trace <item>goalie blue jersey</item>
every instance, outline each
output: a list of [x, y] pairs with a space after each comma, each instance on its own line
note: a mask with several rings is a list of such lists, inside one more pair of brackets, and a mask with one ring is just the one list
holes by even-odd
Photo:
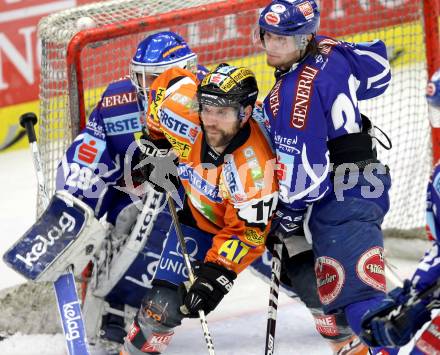
[[277, 171], [280, 187], [280, 200], [291, 209], [302, 210], [315, 201], [319, 200], [333, 191], [330, 177], [331, 169], [327, 141], [343, 135], [361, 132], [362, 122], [358, 102], [381, 95], [386, 89], [391, 78], [390, 68], [384, 43], [378, 40], [371, 42], [357, 44], [337, 41], [327, 37], [317, 36], [319, 51], [316, 55], [308, 55], [300, 63], [294, 64], [289, 71], [278, 76], [276, 83], [264, 101], [263, 106], [265, 122], [268, 126], [277, 156]]
[[[132, 203], [140, 200], [143, 194], [142, 188], [143, 176], [133, 168], [139, 163], [142, 145], [137, 143], [144, 125], [144, 101], [138, 97], [136, 89], [129, 79], [123, 79], [110, 84], [104, 92], [100, 100], [90, 115], [85, 128], [75, 139], [66, 152], [58, 168], [56, 182], [56, 190], [65, 190], [83, 201], [93, 209], [97, 219], [108, 213], [107, 220], [113, 224], [118, 214], [123, 208]], [[199, 65], [197, 74], [199, 81], [206, 75], [207, 69]]]
[[[57, 175], [57, 190], [66, 190], [76, 197], [82, 200], [94, 210], [95, 216], [99, 218], [110, 209], [116, 209], [115, 215], [126, 205], [130, 203], [118, 187], [123, 186], [124, 171], [130, 174], [131, 169], [139, 160], [140, 150], [135, 140], [137, 135], [141, 135], [142, 125], [142, 102], [138, 98], [135, 88], [129, 79], [112, 82], [104, 92], [99, 102], [90, 115], [85, 128], [75, 139], [66, 152], [58, 168]], [[123, 199], [121, 208], [117, 208], [119, 198]]]

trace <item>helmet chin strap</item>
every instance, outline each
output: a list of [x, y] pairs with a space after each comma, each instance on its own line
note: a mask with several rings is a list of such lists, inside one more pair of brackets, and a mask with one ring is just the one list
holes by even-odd
[[240, 107], [238, 111], [238, 116], [237, 116], [239, 121], [241, 122], [245, 117], [245, 110], [243, 106], [241, 104]]

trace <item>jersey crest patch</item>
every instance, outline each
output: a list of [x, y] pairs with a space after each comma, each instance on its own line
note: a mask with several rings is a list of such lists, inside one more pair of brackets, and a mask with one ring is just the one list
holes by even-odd
[[318, 332], [323, 335], [327, 336], [332, 337], [336, 336], [340, 334], [339, 331], [338, 327], [336, 323], [336, 319], [335, 315], [324, 315], [320, 316], [315, 316], [315, 325]]
[[245, 240], [253, 244], [259, 245], [263, 245], [265, 240], [264, 237], [264, 235], [254, 229], [246, 229], [244, 236], [245, 236]]
[[340, 293], [345, 282], [345, 272], [343, 266], [336, 260], [332, 258], [324, 256], [322, 256], [316, 259], [315, 266], [315, 272], [317, 279], [317, 283], [318, 293], [320, 300], [322, 304], [327, 305], [334, 301]]
[[385, 272], [384, 267], [383, 249], [380, 247], [373, 247], [368, 250], [362, 254], [357, 263], [356, 270], [358, 277], [366, 284], [380, 291], [386, 292]]

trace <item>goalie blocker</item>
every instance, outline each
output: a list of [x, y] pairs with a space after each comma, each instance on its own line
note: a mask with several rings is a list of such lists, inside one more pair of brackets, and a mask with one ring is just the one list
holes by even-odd
[[73, 266], [74, 274], [78, 276], [92, 258], [105, 236], [105, 228], [94, 218], [93, 211], [86, 204], [64, 191], [58, 191], [52, 198], [47, 208], [37, 221], [3, 256], [4, 262], [27, 279], [38, 281], [55, 281], [68, 267]]

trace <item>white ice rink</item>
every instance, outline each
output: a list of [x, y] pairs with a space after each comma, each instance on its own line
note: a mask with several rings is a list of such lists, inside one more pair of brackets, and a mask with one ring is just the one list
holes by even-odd
[[[226, 296], [218, 310], [208, 317], [209, 326], [214, 339], [216, 355], [258, 355], [264, 353], [267, 307], [269, 287], [250, 273], [244, 272], [237, 280], [231, 292]], [[1, 236], [0, 251], [1, 255], [33, 222], [35, 217], [36, 183], [30, 153], [26, 150], [0, 154], [0, 226]], [[304, 306], [297, 301], [282, 294], [278, 315], [275, 354], [280, 355], [309, 354], [331, 354], [330, 349], [315, 331], [311, 315], [306, 310]], [[53, 335], [26, 335], [16, 334], [0, 343], [0, 355], [57, 355], [66, 354], [64, 339], [61, 334]], [[190, 355], [207, 354], [199, 320], [185, 320], [183, 326], [177, 329], [166, 354], [173, 355]], [[0, 261], [0, 290], [25, 282], [25, 280]], [[415, 266], [415, 261], [391, 260], [398, 267], [400, 276], [409, 276]], [[41, 319], [32, 320], [38, 325]], [[404, 349], [401, 354], [408, 354]], [[3, 317], [1, 308], [0, 317]]]

